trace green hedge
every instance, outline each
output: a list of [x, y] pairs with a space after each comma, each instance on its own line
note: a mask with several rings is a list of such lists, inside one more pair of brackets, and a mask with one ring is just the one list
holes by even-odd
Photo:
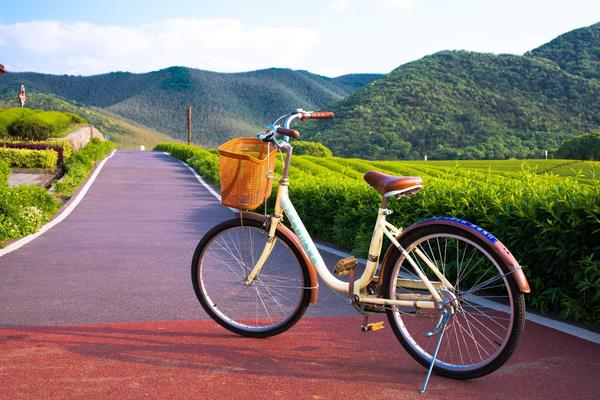
[[212, 183], [219, 183], [219, 154], [199, 147], [172, 143], [159, 143], [153, 150], [168, 152], [174, 157], [186, 162], [202, 176]]
[[52, 150], [36, 150], [24, 149], [6, 148], [0, 147], [0, 159], [9, 164], [10, 167], [15, 168], [49, 169], [54, 169], [57, 165], [58, 156], [56, 151]]
[[294, 141], [293, 146], [293, 155], [308, 155], [320, 157], [330, 157], [333, 155], [331, 150], [323, 144], [318, 142]]
[[55, 111], [49, 111], [35, 110], [24, 108], [6, 108], [0, 110], [0, 139], [10, 137], [23, 140], [45, 140], [50, 137], [61, 136], [66, 133], [65, 131], [73, 124], [80, 124], [86, 122], [82, 118], [74, 114]]
[[5, 162], [1, 160], [0, 161], [0, 187], [3, 186], [7, 186], [8, 176], [10, 173], [10, 169], [9, 165]]
[[57, 153], [58, 159], [57, 166], [62, 166], [65, 159], [71, 156], [73, 152], [73, 146], [70, 141], [62, 139], [51, 139], [44, 141], [32, 141], [28, 142], [16, 141], [0, 141], [0, 147], [36, 150], [53, 150]]
[[65, 168], [66, 174], [54, 187], [57, 194], [62, 196], [69, 197], [73, 195], [78, 188], [80, 184], [84, 181], [94, 168], [95, 162], [100, 160], [110, 153], [115, 147], [114, 143], [107, 141], [99, 141], [93, 138], [86, 146], [74, 154], [65, 161]]
[[[405, 227], [421, 219], [444, 215], [465, 219], [484, 227], [498, 237], [511, 250], [522, 265], [532, 287], [528, 302], [541, 312], [558, 314], [562, 318], [593, 325], [600, 323], [600, 184], [581, 184], [574, 179], [535, 174], [526, 170], [507, 177], [493, 171], [479, 173], [458, 168], [446, 168], [443, 172], [426, 177], [426, 188], [418, 196], [391, 201], [390, 206], [395, 212], [391, 217], [391, 222]], [[322, 168], [314, 163], [315, 158], [301, 156], [295, 158], [290, 173], [290, 195], [306, 226], [315, 237], [336, 243], [363, 257], [366, 253], [381, 197], [358, 178], [344, 173], [335, 174], [330, 168]], [[156, 149], [169, 152], [175, 157], [189, 162], [202, 175], [212, 182], [218, 182], [218, 156], [200, 148], [183, 145], [162, 143]], [[361, 160], [327, 158], [333, 162], [361, 169]], [[269, 203], [274, 204], [275, 189]], [[323, 174], [329, 174], [325, 180]]]

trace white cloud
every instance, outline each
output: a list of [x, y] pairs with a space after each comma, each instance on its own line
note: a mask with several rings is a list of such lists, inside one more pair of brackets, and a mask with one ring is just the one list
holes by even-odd
[[[374, 0], [374, 4], [380, 8], [393, 9], [407, 9], [411, 8], [415, 6], [418, 0]], [[340, 10], [346, 10], [354, 6], [365, 7], [369, 7], [363, 2], [357, 2], [353, 0], [331, 0], [330, 5], [333, 9]]]
[[343, 10], [349, 8], [351, 5], [351, 1], [349, 0], [333, 0], [330, 4], [332, 8], [333, 8], [337, 10]]
[[274, 66], [298, 67], [306, 53], [317, 41], [317, 32], [308, 29], [281, 27], [269, 27], [249, 28], [238, 20], [232, 19], [212, 19], [176, 18], [135, 27], [97, 25], [87, 22], [68, 23], [56, 21], [34, 21], [0, 25], [0, 44], [3, 53], [10, 54], [13, 59], [4, 59], [5, 64], [42, 72], [81, 74], [92, 74], [117, 70], [139, 72], [153, 70], [173, 65], [181, 65], [217, 71], [235, 71], [256, 69]]
[[406, 9], [411, 8], [416, 5], [416, 0], [377, 0], [377, 2], [380, 6], [388, 8], [393, 8]]

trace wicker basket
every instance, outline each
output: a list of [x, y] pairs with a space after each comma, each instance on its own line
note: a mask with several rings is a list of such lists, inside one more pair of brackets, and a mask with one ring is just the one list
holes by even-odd
[[235, 138], [219, 147], [220, 161], [220, 182], [222, 203], [227, 206], [244, 210], [252, 210], [258, 207], [270, 196], [272, 187], [272, 177], [277, 150], [269, 144], [253, 138]]

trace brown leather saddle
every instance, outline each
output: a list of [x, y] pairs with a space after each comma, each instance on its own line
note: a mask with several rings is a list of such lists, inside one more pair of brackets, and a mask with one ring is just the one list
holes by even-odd
[[385, 197], [396, 196], [403, 196], [413, 194], [419, 191], [423, 188], [423, 181], [421, 177], [403, 176], [395, 176], [372, 170], [365, 173], [364, 180], [378, 192]]

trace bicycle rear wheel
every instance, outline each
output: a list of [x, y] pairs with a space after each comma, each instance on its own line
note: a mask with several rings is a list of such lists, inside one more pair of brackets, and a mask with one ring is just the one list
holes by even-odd
[[[433, 371], [440, 375], [456, 379], [469, 379], [489, 374], [504, 364], [513, 353], [521, 337], [524, 325], [525, 305], [523, 295], [518, 289], [509, 268], [488, 243], [464, 229], [445, 225], [430, 225], [416, 229], [401, 237], [400, 243], [431, 281], [439, 281], [416, 253], [419, 249], [454, 286], [455, 290], [438, 289], [440, 295], [455, 306], [455, 313], [448, 324]], [[426, 337], [424, 331], [433, 329], [440, 314], [435, 310], [416, 310], [412, 308], [391, 307], [386, 313], [396, 336], [409, 354], [425, 367], [429, 366], [438, 336]], [[396, 248], [385, 265], [385, 279], [383, 285], [383, 295], [393, 299], [406, 294], [429, 296], [428, 290], [407, 287], [400, 279], [420, 280], [404, 256]]]
[[294, 325], [304, 313], [309, 303], [311, 292], [308, 268], [300, 252], [293, 243], [278, 231], [276, 231], [276, 243], [257, 278], [249, 286], [244, 282], [262, 253], [268, 238], [268, 232], [260, 221], [245, 219], [242, 224], [239, 217], [219, 224], [206, 234], [199, 243], [194, 254], [192, 265], [192, 279], [196, 295], [204, 309], [214, 320], [227, 329], [241, 335], [251, 337], [266, 337], [282, 333]]

